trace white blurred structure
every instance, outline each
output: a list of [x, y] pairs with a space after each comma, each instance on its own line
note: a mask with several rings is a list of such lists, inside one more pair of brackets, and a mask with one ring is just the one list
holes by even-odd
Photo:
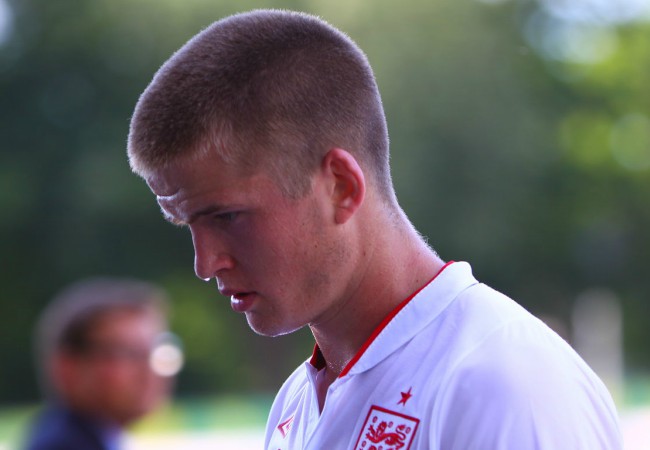
[[132, 437], [126, 444], [126, 450], [212, 450], [216, 449], [257, 450], [264, 448], [264, 429], [254, 428], [249, 430], [218, 430], [210, 432], [180, 433], [172, 433], [156, 435], [140, 435]]
[[599, 376], [607, 386], [617, 403], [622, 400], [624, 388], [623, 323], [620, 302], [613, 292], [603, 289], [590, 289], [577, 297], [572, 316], [572, 343], [575, 349]]

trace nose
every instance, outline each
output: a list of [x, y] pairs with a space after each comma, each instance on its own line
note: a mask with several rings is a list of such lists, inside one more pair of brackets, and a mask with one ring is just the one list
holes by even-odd
[[219, 273], [224, 270], [230, 269], [234, 266], [234, 262], [222, 241], [219, 237], [203, 231], [195, 229], [191, 229], [195, 255], [194, 264], [194, 268], [196, 276], [201, 279], [206, 281], [212, 278], [216, 278]]

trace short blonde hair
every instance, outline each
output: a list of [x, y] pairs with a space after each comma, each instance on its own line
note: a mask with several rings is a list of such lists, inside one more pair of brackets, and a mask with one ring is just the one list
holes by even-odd
[[298, 197], [308, 191], [311, 177], [327, 151], [338, 146], [353, 154], [375, 179], [381, 192], [392, 193], [389, 164], [387, 128], [379, 91], [371, 68], [365, 55], [351, 39], [319, 18], [303, 13], [275, 10], [257, 10], [228, 17], [216, 22], [190, 40], [161, 67], [138, 101], [131, 123], [128, 144], [129, 159], [132, 169], [143, 177], [181, 158], [200, 158], [208, 152], [218, 151], [223, 160], [253, 170], [263, 168], [276, 177], [285, 194]]

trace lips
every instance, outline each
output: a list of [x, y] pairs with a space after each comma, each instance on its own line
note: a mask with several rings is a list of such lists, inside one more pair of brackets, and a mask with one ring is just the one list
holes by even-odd
[[255, 297], [253, 293], [247, 293], [239, 292], [230, 296], [231, 300], [231, 307], [235, 312], [244, 313], [248, 311], [252, 308], [254, 301], [254, 297]]
[[226, 297], [230, 297], [231, 303], [231, 308], [236, 312], [244, 313], [248, 311], [252, 308], [255, 296], [256, 298], [255, 292], [225, 286], [219, 279], [217, 280], [219, 293]]
[[220, 286], [218, 286], [219, 293], [223, 296], [225, 297], [229, 297], [241, 295], [245, 295], [245, 291], [238, 290], [224, 287]]

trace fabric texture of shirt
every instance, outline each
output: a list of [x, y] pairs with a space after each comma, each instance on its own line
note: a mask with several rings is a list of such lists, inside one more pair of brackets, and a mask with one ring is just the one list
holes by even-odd
[[569, 345], [543, 323], [509, 298], [474, 279], [469, 264], [460, 262], [447, 265], [430, 283], [393, 311], [329, 388], [322, 412], [319, 408], [316, 386], [319, 369], [324, 365], [317, 347], [313, 357], [295, 370], [279, 391], [269, 414], [265, 442], [267, 450], [309, 449], [418, 450], [621, 450], [622, 442], [615, 405], [603, 383]]

